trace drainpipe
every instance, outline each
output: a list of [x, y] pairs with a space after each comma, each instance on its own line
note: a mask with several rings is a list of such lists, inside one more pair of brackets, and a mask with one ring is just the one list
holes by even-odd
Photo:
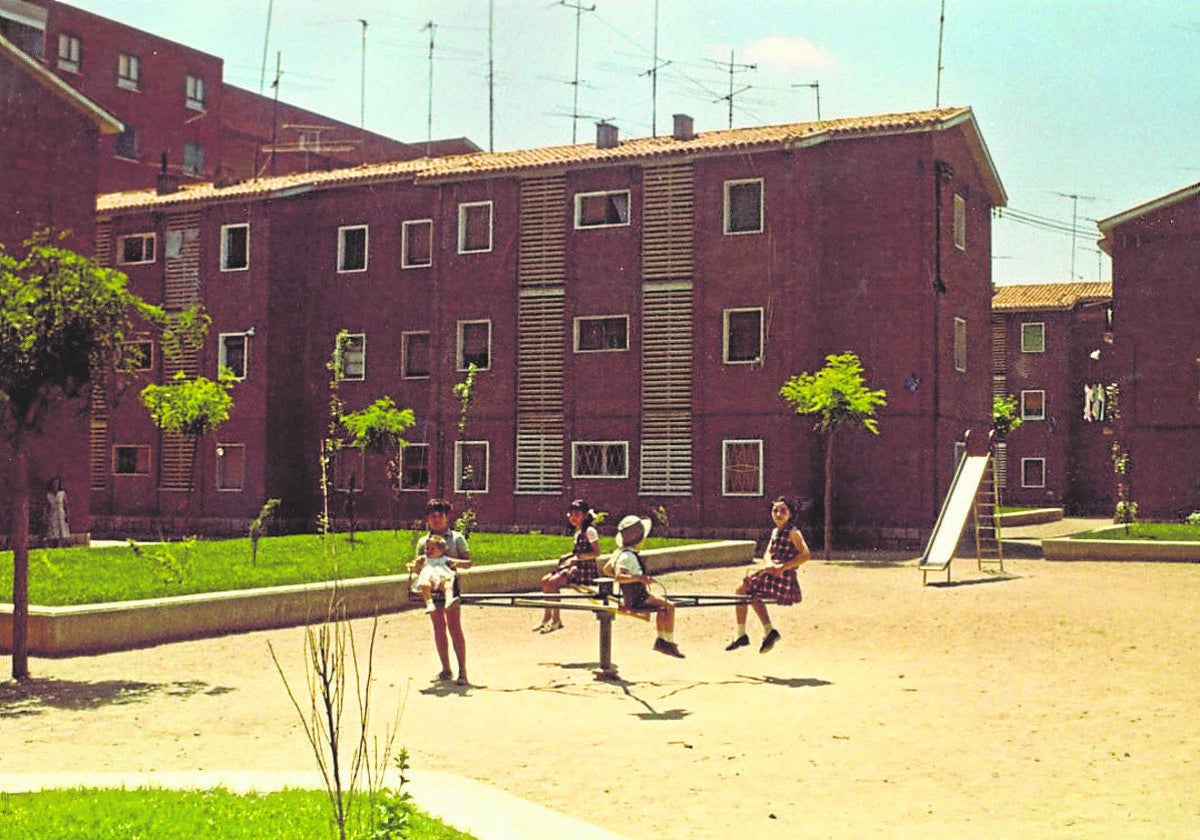
[[935, 186], [935, 226], [934, 277], [932, 282], [933, 298], [933, 328], [932, 332], [933, 352], [932, 366], [933, 371], [932, 420], [931, 440], [933, 464], [931, 483], [932, 522], [936, 522], [941, 507], [940, 500], [939, 474], [941, 458], [939, 427], [941, 411], [940, 398], [940, 357], [941, 353], [940, 334], [941, 300], [947, 290], [942, 274], [943, 227], [942, 222], [943, 182], [949, 182], [953, 177], [953, 169], [946, 161], [934, 160]]

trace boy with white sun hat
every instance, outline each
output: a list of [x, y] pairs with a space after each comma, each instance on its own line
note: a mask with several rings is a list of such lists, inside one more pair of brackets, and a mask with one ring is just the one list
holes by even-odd
[[652, 522], [647, 518], [629, 514], [618, 523], [616, 539], [617, 547], [606, 564], [605, 570], [619, 584], [624, 608], [631, 610], [656, 611], [657, 638], [654, 644], [654, 650], [678, 658], [684, 658], [673, 639], [675, 607], [669, 600], [649, 594], [647, 585], [654, 580], [647, 572], [645, 564], [637, 551], [649, 534]]

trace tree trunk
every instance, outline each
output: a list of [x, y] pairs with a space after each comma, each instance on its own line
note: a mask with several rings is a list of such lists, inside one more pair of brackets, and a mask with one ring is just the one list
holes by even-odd
[[824, 559], [828, 562], [831, 558], [832, 532], [832, 494], [833, 476], [832, 472], [833, 462], [833, 442], [834, 436], [831, 431], [826, 437], [825, 467], [824, 506]]
[[29, 607], [28, 583], [29, 561], [28, 539], [30, 506], [27, 459], [22, 436], [18, 435], [13, 439], [15, 500], [15, 508], [10, 530], [13, 547], [13, 605], [12, 628], [12, 676], [16, 681], [29, 679], [28, 664], [28, 629]]

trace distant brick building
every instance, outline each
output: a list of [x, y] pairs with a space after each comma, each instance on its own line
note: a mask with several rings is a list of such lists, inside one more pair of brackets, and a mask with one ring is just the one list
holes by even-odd
[[1140, 518], [1174, 520], [1200, 508], [1200, 254], [1200, 185], [1192, 185], [1100, 221], [1101, 247], [1112, 256], [1114, 301], [1113, 348], [1118, 358], [1123, 435], [1132, 459], [1132, 493]]
[[[416, 158], [426, 153], [425, 145], [413, 146], [224, 83], [223, 59], [53, 0], [11, 0], [0, 4], [0, 33], [75, 89], [123, 121], [123, 131], [104, 138], [98, 181], [102, 192], [153, 187], [166, 162], [167, 175], [185, 182], [242, 180], [258, 174], [269, 175], [344, 167], [361, 163]], [[470, 141], [439, 141], [441, 153], [476, 151]]]
[[[77, 250], [89, 252], [93, 238], [98, 159], [97, 151], [102, 139], [120, 133], [122, 123], [58, 79], [0, 35], [0, 208], [0, 243], [15, 255], [23, 253], [23, 242], [39, 229], [48, 228], [70, 233], [64, 244]], [[51, 476], [60, 476], [71, 496], [70, 525], [79, 532], [88, 529], [87, 419], [69, 408], [46, 422], [46, 438], [29, 440], [29, 472], [33, 502], [32, 515], [35, 535], [40, 521], [42, 492]], [[0, 535], [6, 533], [13, 489], [9, 481], [0, 482]], [[6, 465], [5, 475], [12, 475], [8, 438], [0, 438], [0, 462]]]
[[1112, 515], [1115, 498], [1111, 457], [1112, 429], [1106, 414], [1106, 386], [1113, 382], [1112, 335], [1112, 283], [1069, 283], [998, 286], [993, 296], [994, 393], [1014, 397], [1023, 424], [998, 447], [1003, 503], [1022, 506], [1063, 506], [1069, 515]]
[[[326, 364], [339, 329], [352, 335], [340, 394], [352, 410], [388, 394], [419, 417], [403, 455], [398, 499], [389, 491], [380, 455], [346, 456], [335, 466], [335, 484], [346, 491], [353, 477], [357, 514], [374, 522], [410, 522], [430, 492], [455, 497], [489, 527], [560, 526], [566, 501], [580, 495], [612, 514], [666, 507], [673, 528], [699, 533], [763, 528], [768, 497], [783, 492], [818, 501], [823, 478], [820, 442], [777, 394], [788, 375], [821, 367], [826, 354], [852, 350], [861, 356], [871, 385], [889, 392], [879, 436], [849, 435], [838, 444], [835, 521], [844, 536], [875, 544], [916, 544], [932, 526], [955, 465], [956, 443], [967, 428], [983, 434], [990, 423], [991, 347], [990, 212], [1006, 198], [970, 109], [945, 110], [700, 133], [681, 115], [671, 136], [620, 141], [615, 126], [601, 124], [594, 144], [391, 163], [235, 185], [103, 196], [99, 204], [100, 241], [140, 294], [173, 307], [202, 302], [215, 321], [207, 346], [183, 367], [212, 376], [222, 361], [238, 374], [235, 416], [193, 454], [186, 441], [160, 436], [128, 402], [95, 406], [92, 445], [93, 512], [115, 528], [182, 515], [208, 528], [240, 527], [268, 497], [280, 497], [292, 523], [310, 523], [319, 508], [318, 446], [327, 422]], [[480, 369], [465, 434], [451, 389], [471, 363]], [[155, 352], [144, 375], [147, 381], [173, 372]], [[153, 240], [155, 259], [135, 259]]]

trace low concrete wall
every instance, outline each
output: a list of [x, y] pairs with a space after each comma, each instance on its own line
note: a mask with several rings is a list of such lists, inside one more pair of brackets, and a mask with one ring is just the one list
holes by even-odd
[[1042, 540], [1043, 557], [1047, 560], [1136, 561], [1200, 562], [1200, 542], [1140, 540], [1103, 540], [1055, 538]]
[[[31, 607], [29, 622], [29, 654], [49, 658], [108, 652], [198, 638], [313, 623], [324, 619], [335, 592], [348, 617], [363, 617], [409, 609], [407, 574], [347, 580], [338, 584], [320, 583], [82, 606], [54, 607]], [[755, 543], [749, 539], [643, 551], [650, 572], [656, 575], [679, 570], [743, 565], [753, 560]], [[540, 590], [540, 578], [554, 567], [554, 561], [535, 562], [477, 567], [462, 572], [462, 588], [465, 593], [525, 592]], [[0, 653], [12, 652], [12, 604], [0, 604]]]
[[1060, 508], [1045, 508], [1017, 511], [998, 514], [997, 519], [1001, 528], [1045, 523], [1059, 521], [1064, 518], [1064, 510]]

